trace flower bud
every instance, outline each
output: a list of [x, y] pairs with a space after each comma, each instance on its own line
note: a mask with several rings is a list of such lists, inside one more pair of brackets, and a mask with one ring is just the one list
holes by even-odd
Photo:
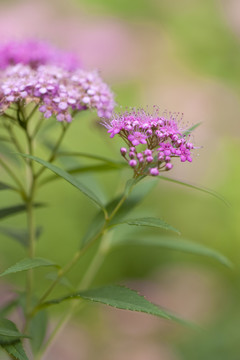
[[120, 151], [123, 157], [124, 156], [125, 156], [127, 152], [127, 149], [123, 147], [120, 149]]
[[131, 160], [130, 159], [129, 164], [131, 167], [136, 167], [137, 163], [137, 161], [135, 160]]
[[150, 174], [153, 176], [158, 176], [159, 175], [159, 171], [158, 168], [151, 168], [150, 170]]
[[166, 170], [168, 170], [172, 169], [173, 165], [171, 163], [167, 163], [165, 167]]

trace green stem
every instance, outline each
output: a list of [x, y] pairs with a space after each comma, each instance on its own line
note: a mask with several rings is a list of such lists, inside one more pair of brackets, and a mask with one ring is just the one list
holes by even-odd
[[23, 150], [17, 139], [11, 126], [11, 125], [5, 123], [4, 125], [9, 134], [10, 138], [18, 151], [21, 153], [23, 153]]
[[16, 124], [16, 118], [6, 113], [3, 113], [1, 116], [8, 118], [10, 120], [15, 124]]
[[42, 114], [32, 134], [32, 139], [35, 138], [35, 137], [37, 134], [39, 130], [44, 122], [45, 119]]
[[[34, 167], [31, 158], [28, 163], [29, 169], [29, 191], [28, 198], [26, 203], [27, 207], [27, 212], [28, 232], [29, 236], [28, 240], [28, 254], [30, 258], [34, 258], [35, 254], [35, 229], [34, 206], [34, 201], [36, 182], [34, 172]], [[34, 276], [33, 269], [29, 269], [27, 273], [27, 278], [26, 301], [26, 318], [25, 331], [27, 330], [31, 316], [32, 299], [33, 287]], [[32, 139], [28, 132], [28, 129], [26, 129], [26, 134], [28, 145], [28, 153], [33, 156], [33, 146]]]
[[[55, 328], [44, 345], [42, 347], [40, 351], [36, 356], [36, 359], [34, 360], [40, 360], [42, 357], [50, 347], [53, 342], [60, 331], [64, 329], [64, 328], [67, 323], [71, 318], [75, 309], [80, 307], [79, 300], [73, 300], [73, 301], [68, 312], [66, 312], [60, 320]], [[83, 305], [83, 302], [80, 304]]]
[[26, 120], [26, 122], [29, 122], [32, 117], [35, 113], [39, 106], [39, 104], [36, 104], [28, 116]]
[[108, 218], [108, 222], [110, 222], [116, 214], [127, 198], [127, 197], [126, 193], [120, 200], [119, 202], [114, 209]]
[[111, 235], [107, 230], [106, 233], [103, 235], [102, 240], [99, 246], [99, 248], [91, 262], [90, 265], [84, 275], [82, 279], [78, 285], [77, 288], [81, 289], [85, 289], [88, 288], [95, 277], [100, 268], [103, 263], [106, 256], [108, 252], [110, 247]]
[[[62, 123], [62, 130], [58, 140], [56, 143], [51, 155], [48, 160], [50, 163], [54, 161], [58, 150], [63, 139], [65, 135], [67, 130], [69, 127], [69, 123], [66, 124]], [[46, 170], [46, 167], [42, 167], [37, 173], [35, 176], [35, 180], [36, 179]]]
[[104, 233], [106, 225], [106, 221], [99, 231], [88, 243], [84, 248], [75, 253], [73, 257], [67, 265], [62, 269], [58, 272], [58, 276], [57, 277], [43, 295], [40, 299], [39, 301], [34, 308], [32, 312], [32, 316], [34, 316], [41, 306], [41, 305], [59, 282], [61, 278], [67, 274], [73, 267], [78, 261], [83, 254], [97, 241], [100, 236]]
[[14, 181], [18, 187], [20, 193], [23, 199], [26, 199], [27, 196], [25, 191], [21, 183], [17, 177], [8, 165], [4, 162], [2, 158], [0, 156], [0, 164], [5, 170], [8, 174]]
[[[28, 254], [30, 258], [34, 258], [35, 252], [35, 232], [34, 215], [32, 198], [28, 201], [27, 206], [27, 213], [28, 227], [29, 237], [28, 250]], [[29, 269], [27, 273], [27, 288], [26, 307], [26, 311], [27, 323], [28, 325], [29, 319], [30, 320], [29, 316], [31, 309], [31, 302], [33, 287], [33, 269]], [[25, 331], [27, 329], [26, 325]]]

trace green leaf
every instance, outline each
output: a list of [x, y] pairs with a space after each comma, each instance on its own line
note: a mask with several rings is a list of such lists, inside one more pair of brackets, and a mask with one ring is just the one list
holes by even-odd
[[[82, 166], [78, 166], [67, 170], [67, 173], [70, 174], [76, 174], [92, 172], [103, 172], [107, 171], [118, 170], [122, 168], [122, 166], [118, 166], [114, 164], [110, 164], [106, 163], [107, 164], [101, 164]], [[54, 176], [51, 176], [47, 177], [41, 181], [40, 185], [44, 185], [45, 184], [56, 180], [61, 178], [58, 176], [52, 175]]]
[[26, 338], [29, 337], [19, 332], [15, 324], [11, 321], [7, 319], [1, 318], [0, 321], [0, 345], [12, 344], [22, 338]]
[[141, 312], [161, 317], [169, 320], [173, 320], [178, 321], [183, 323], [184, 321], [148, 301], [142, 296], [137, 293], [137, 292], [122, 286], [117, 286], [113, 285], [85, 291], [81, 291], [77, 293], [71, 294], [61, 298], [52, 300], [44, 303], [42, 306], [48, 306], [60, 303], [67, 300], [81, 298], [89, 301], [101, 303], [113, 307], [120, 309]]
[[[21, 205], [17, 205], [4, 208], [0, 209], [0, 219], [20, 213], [26, 211], [26, 205], [24, 204], [19, 204]], [[42, 203], [35, 203], [34, 206], [36, 208], [46, 206]]]
[[[0, 227], [0, 233], [1, 233], [13, 239], [25, 247], [28, 247], [28, 242], [29, 234], [28, 230], [24, 229]], [[37, 227], [35, 237], [36, 235], [36, 239], [38, 239], [42, 233], [42, 227]]]
[[128, 219], [119, 223], [115, 223], [111, 226], [116, 226], [121, 224], [125, 224], [137, 226], [145, 226], [161, 228], [166, 230], [170, 230], [175, 232], [180, 233], [179, 231], [164, 221], [160, 219], [151, 217], [146, 217], [144, 218]]
[[127, 162], [125, 162], [115, 161], [114, 159], [110, 159], [102, 156], [80, 152], [74, 152], [67, 151], [63, 152], [58, 152], [57, 155], [58, 156], [62, 157], [60, 156], [66, 157], [64, 156], [77, 157], [81, 157], [90, 159], [94, 160], [98, 160], [104, 162], [108, 164], [114, 165], [118, 167], [126, 167], [128, 166]]
[[53, 262], [46, 259], [40, 258], [25, 258], [14, 265], [10, 267], [2, 273], [1, 272], [0, 277], [10, 274], [24, 271], [35, 268], [42, 267], [51, 266], [60, 267], [54, 263]]
[[210, 189], [196, 185], [195, 185], [178, 180], [169, 178], [166, 177], [161, 175], [161, 176], [157, 177], [160, 179], [171, 182], [181, 185], [197, 190], [211, 195], [225, 203], [229, 208], [230, 206], [230, 205], [221, 195]]
[[48, 320], [47, 311], [43, 310], [39, 312], [32, 318], [29, 328], [29, 332], [31, 335], [31, 341], [30, 339], [32, 349], [35, 355], [39, 350], [40, 350], [45, 338], [47, 329]]
[[[153, 188], [157, 182], [157, 178], [143, 183], [138, 184], [138, 186], [134, 187], [130, 195], [129, 196], [120, 208], [114, 218], [110, 223], [111, 225], [115, 221], [119, 221], [123, 218], [137, 206], [146, 196]], [[85, 246], [94, 235], [98, 233], [104, 222], [104, 217], [102, 211], [99, 211], [96, 215], [90, 225], [81, 243], [81, 247]], [[106, 206], [107, 211], [110, 215], [120, 200], [122, 198], [123, 194], [110, 201]]]
[[39, 163], [53, 172], [64, 179], [75, 187], [88, 197], [101, 208], [105, 211], [105, 209], [102, 203], [98, 197], [89, 189], [84, 185], [77, 180], [75, 178], [65, 171], [54, 165], [37, 157], [29, 155], [24, 154], [20, 154], [21, 156], [29, 158]]
[[132, 245], [141, 246], [151, 246], [184, 252], [208, 257], [216, 260], [222, 264], [228, 267], [232, 268], [233, 266], [229, 259], [217, 251], [200, 244], [192, 242], [191, 241], [179, 238], [175, 238], [169, 237], [165, 238], [154, 236], [146, 236], [145, 238], [131, 239], [125, 237], [117, 239], [112, 241], [112, 246]]
[[197, 123], [192, 126], [188, 129], [182, 133], [183, 135], [187, 136], [191, 134], [195, 129], [201, 125], [201, 122], [200, 122], [198, 123]]
[[13, 344], [6, 345], [2, 345], [2, 346], [6, 352], [10, 355], [11, 358], [18, 360], [28, 360], [28, 357], [27, 357], [22, 345], [20, 341], [17, 342]]

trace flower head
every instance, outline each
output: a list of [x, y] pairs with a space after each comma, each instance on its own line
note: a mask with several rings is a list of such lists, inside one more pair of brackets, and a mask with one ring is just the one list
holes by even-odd
[[71, 122], [73, 111], [81, 111], [87, 109], [96, 109], [99, 117], [104, 117], [109, 118], [115, 105], [113, 95], [107, 84], [103, 82], [99, 75], [96, 71], [91, 72], [83, 70], [68, 71], [56, 66], [48, 65], [41, 65], [36, 70], [27, 65], [18, 64], [14, 66], [10, 66], [0, 72], [0, 112], [6, 112], [11, 105], [21, 103], [25, 105], [31, 102], [37, 104], [40, 112], [43, 113], [45, 118], [56, 116], [57, 120]]
[[73, 112], [89, 109], [96, 109], [99, 117], [110, 118], [115, 104], [112, 92], [96, 71], [88, 71], [81, 69], [78, 59], [72, 54], [65, 52], [59, 50], [42, 41], [30, 40], [20, 42], [12, 41], [0, 47], [0, 113], [4, 113], [13, 105], [20, 104], [23, 106], [31, 102], [36, 104], [39, 110], [45, 118], [56, 116], [57, 120], [71, 122]]
[[172, 158], [180, 158], [181, 162], [192, 162], [191, 151], [195, 147], [189, 140], [189, 135], [185, 135], [183, 130], [179, 126], [177, 119], [179, 114], [168, 114], [159, 115], [159, 107], [155, 107], [153, 113], [151, 114], [142, 109], [137, 110], [133, 109], [120, 114], [115, 114], [110, 121], [106, 121], [102, 123], [108, 130], [111, 138], [118, 134], [125, 142], [128, 146], [129, 150], [125, 148], [121, 148], [121, 154], [133, 169], [136, 175], [149, 174], [153, 176], [159, 175], [159, 172], [169, 170], [173, 168]]

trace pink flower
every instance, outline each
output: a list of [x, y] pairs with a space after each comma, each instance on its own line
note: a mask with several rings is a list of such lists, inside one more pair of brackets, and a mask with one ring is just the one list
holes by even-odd
[[110, 118], [115, 104], [113, 94], [107, 84], [103, 82], [97, 71], [87, 71], [80, 68], [75, 68], [77, 63], [69, 60], [74, 59], [67, 53], [63, 53], [43, 43], [31, 41], [21, 43], [12, 42], [0, 49], [0, 66], [3, 70], [0, 70], [0, 112], [6, 112], [11, 105], [21, 102], [25, 105], [32, 102], [38, 105], [38, 110], [44, 114], [45, 119], [55, 115], [58, 121], [71, 121], [73, 112], [89, 109], [95, 109], [100, 117]]
[[178, 125], [177, 118], [172, 115], [168, 116], [159, 116], [159, 110], [156, 106], [152, 115], [142, 109], [137, 110], [133, 109], [120, 114], [115, 114], [111, 119], [102, 123], [108, 130], [111, 138], [118, 134], [125, 142], [128, 146], [129, 150], [125, 149], [122, 154], [137, 175], [149, 174], [156, 177], [160, 171], [164, 171], [172, 169], [173, 165], [171, 162], [173, 158], [180, 158], [181, 162], [192, 162], [191, 151], [194, 147], [189, 140], [189, 135], [185, 135]]

